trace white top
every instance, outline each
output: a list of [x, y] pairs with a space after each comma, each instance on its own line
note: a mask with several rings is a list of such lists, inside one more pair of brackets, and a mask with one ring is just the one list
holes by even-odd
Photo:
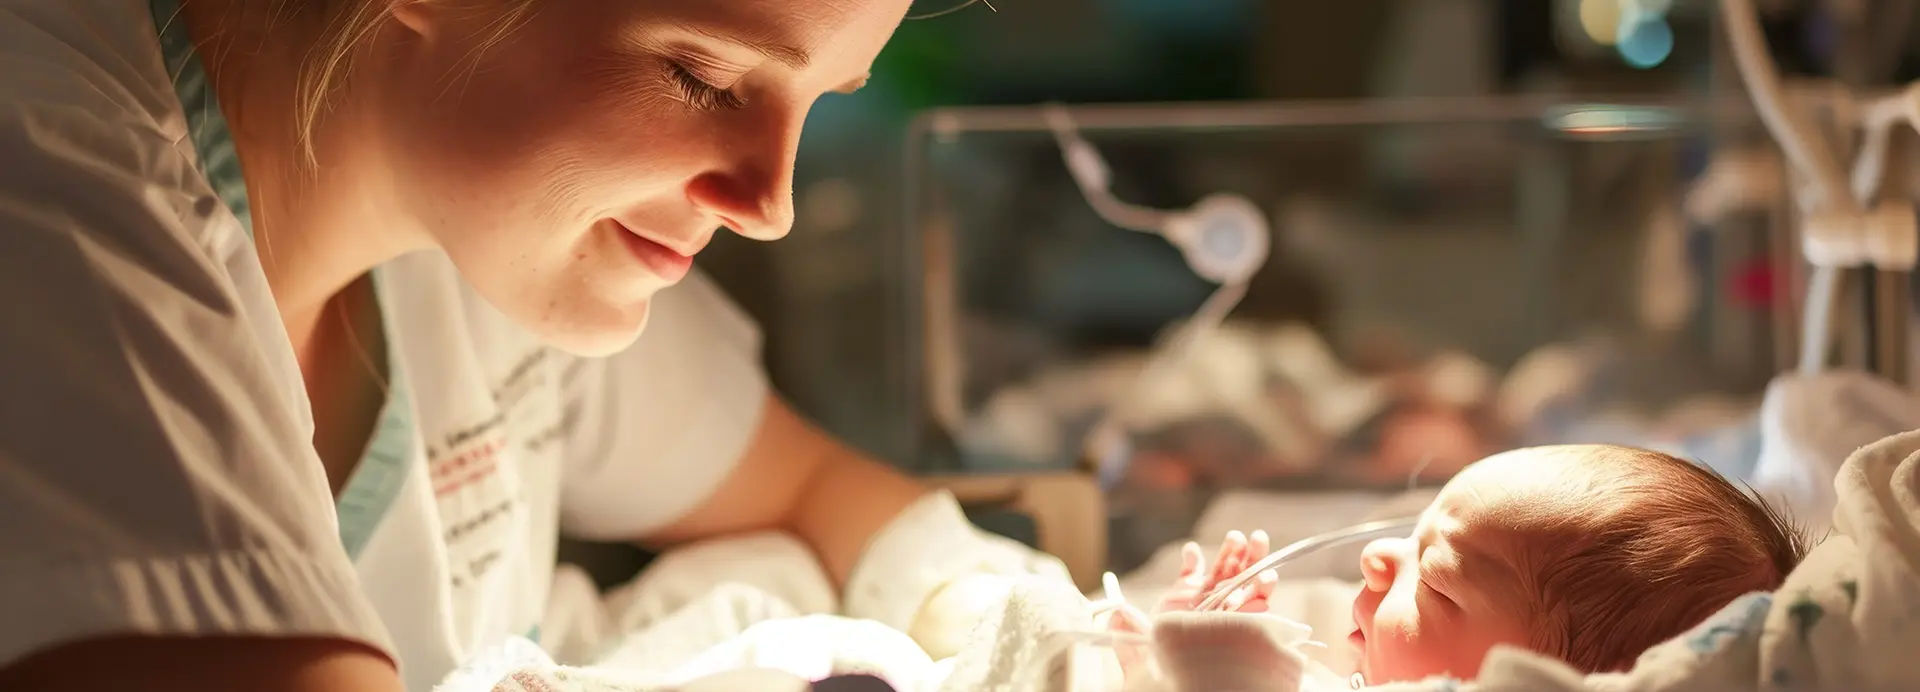
[[0, 623], [0, 665], [77, 638], [117, 633], [335, 636], [371, 642], [396, 654], [409, 689], [426, 690], [460, 661], [511, 636], [536, 636], [560, 529], [589, 538], [630, 538], [673, 521], [710, 495], [745, 449], [765, 398], [757, 328], [698, 276], [656, 299], [647, 333], [632, 350], [609, 359], [580, 359], [542, 347], [473, 294], [438, 253], [407, 256], [374, 272], [389, 339], [392, 386], [374, 439], [336, 504], [311, 443], [312, 422], [302, 380], [251, 241], [244, 188], [227, 130], [167, 0], [0, 0], [0, 392]]

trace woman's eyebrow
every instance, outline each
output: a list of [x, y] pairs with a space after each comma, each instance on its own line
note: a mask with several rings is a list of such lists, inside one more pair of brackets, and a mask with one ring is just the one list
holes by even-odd
[[683, 23], [676, 26], [680, 30], [706, 39], [739, 47], [754, 52], [797, 71], [806, 69], [811, 63], [811, 55], [806, 51], [772, 39], [730, 35], [693, 23]]

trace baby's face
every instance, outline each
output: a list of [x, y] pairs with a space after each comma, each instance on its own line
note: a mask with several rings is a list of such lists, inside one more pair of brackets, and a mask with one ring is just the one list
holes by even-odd
[[1359, 671], [1369, 684], [1415, 680], [1438, 675], [1473, 680], [1486, 653], [1497, 644], [1526, 645], [1529, 629], [1512, 607], [1520, 576], [1514, 568], [1515, 540], [1497, 521], [1501, 504], [1551, 490], [1555, 464], [1530, 457], [1523, 450], [1490, 457], [1466, 468], [1443, 488], [1410, 537], [1378, 540], [1367, 546], [1362, 557], [1363, 587], [1352, 608], [1356, 628], [1348, 639], [1358, 649]]

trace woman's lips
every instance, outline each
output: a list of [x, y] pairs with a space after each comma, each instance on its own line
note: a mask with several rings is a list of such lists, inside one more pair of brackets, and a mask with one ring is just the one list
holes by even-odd
[[684, 255], [655, 241], [645, 238], [624, 225], [616, 221], [623, 242], [642, 264], [659, 277], [669, 282], [677, 282], [682, 279], [690, 272], [693, 260], [692, 256]]

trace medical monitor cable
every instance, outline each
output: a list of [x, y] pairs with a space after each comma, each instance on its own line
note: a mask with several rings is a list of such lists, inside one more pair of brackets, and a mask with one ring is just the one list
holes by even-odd
[[[1245, 294], [1249, 280], [1265, 265], [1272, 244], [1267, 220], [1256, 204], [1241, 195], [1219, 192], [1203, 198], [1192, 207], [1181, 211], [1160, 210], [1126, 203], [1111, 193], [1111, 171], [1101, 153], [1082, 137], [1065, 107], [1050, 104], [1042, 111], [1054, 133], [1068, 171], [1093, 210], [1108, 223], [1127, 230], [1158, 235], [1180, 250], [1189, 268], [1204, 279], [1220, 286], [1165, 343], [1155, 348], [1131, 390], [1183, 360], [1196, 343], [1219, 327]], [[1122, 422], [1127, 402], [1125, 396], [1110, 405], [1084, 439], [1083, 448], [1103, 475], [1116, 469], [1127, 448]]]

